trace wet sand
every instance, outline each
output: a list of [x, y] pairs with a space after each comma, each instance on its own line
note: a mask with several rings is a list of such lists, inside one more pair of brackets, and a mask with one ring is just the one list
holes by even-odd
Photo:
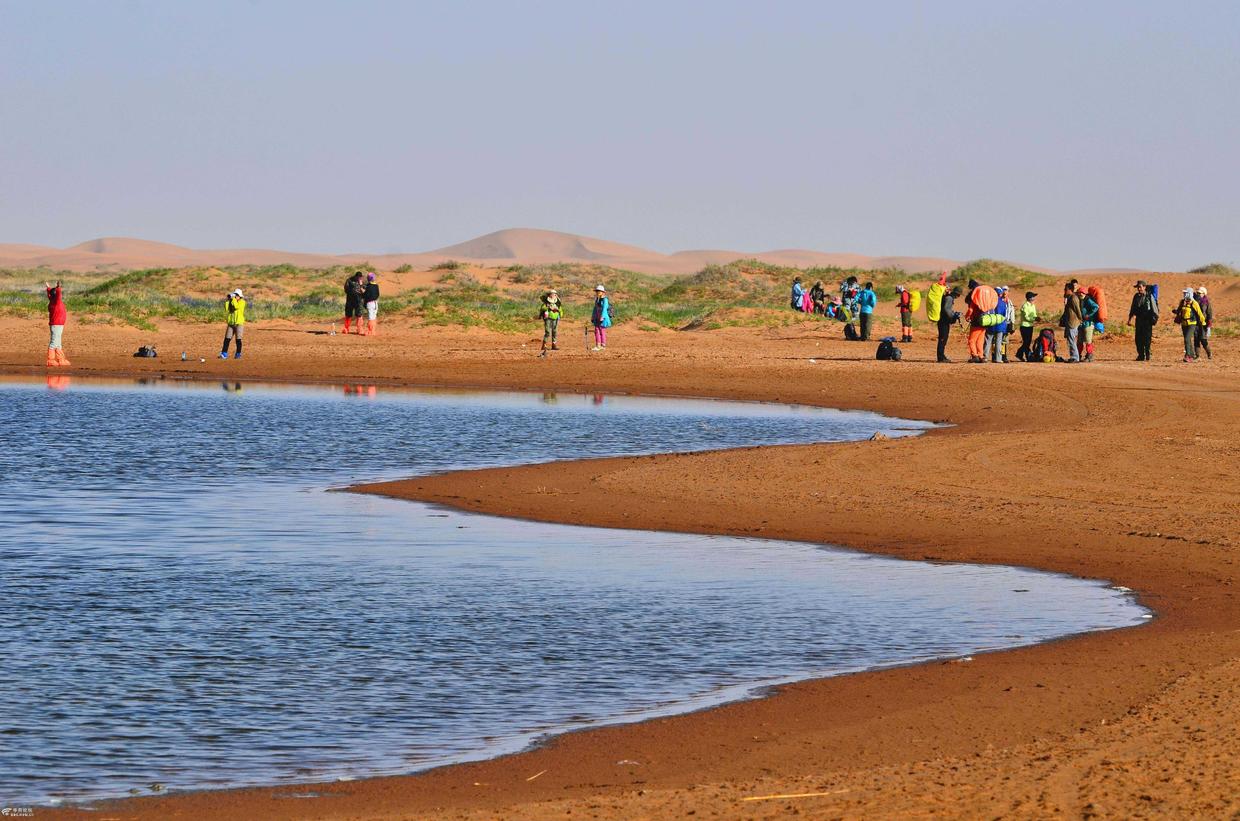
[[[844, 343], [833, 325], [679, 333], [617, 329], [610, 353], [590, 356], [574, 344], [549, 361], [538, 360], [530, 336], [386, 328], [377, 339], [327, 337], [311, 328], [277, 323], [252, 328], [243, 362], [128, 359], [135, 346], [156, 339], [162, 351], [213, 350], [219, 329], [169, 325], [156, 334], [104, 326], [70, 326], [65, 342], [76, 372], [365, 383], [447, 385], [728, 397], [867, 409], [956, 425], [913, 440], [782, 447], [568, 463], [442, 475], [359, 489], [479, 511], [550, 521], [805, 540], [912, 558], [1014, 564], [1110, 580], [1134, 589], [1159, 617], [1147, 626], [948, 662], [799, 683], [761, 699], [665, 719], [562, 736], [532, 752], [415, 775], [319, 785], [151, 796], [104, 804], [100, 811], [38, 810], [38, 817], [143, 818], [628, 818], [838, 816], [1165, 816], [1232, 817], [1240, 812], [1240, 479], [1238, 343], [1217, 339], [1215, 363], [1179, 364], [1173, 327], [1162, 326], [1154, 364], [1134, 363], [1128, 338], [1103, 342], [1093, 365], [932, 365], [933, 346], [924, 330], [899, 364], [873, 362], [871, 346]], [[0, 369], [42, 375], [39, 323], [0, 320]]]

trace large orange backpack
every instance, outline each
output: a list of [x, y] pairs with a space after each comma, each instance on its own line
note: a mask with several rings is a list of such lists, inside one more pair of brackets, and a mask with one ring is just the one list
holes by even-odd
[[1108, 321], [1107, 310], [1104, 291], [1101, 286], [1095, 285], [1087, 287], [1087, 292], [1094, 300], [1098, 306], [1097, 321], [1104, 323]]

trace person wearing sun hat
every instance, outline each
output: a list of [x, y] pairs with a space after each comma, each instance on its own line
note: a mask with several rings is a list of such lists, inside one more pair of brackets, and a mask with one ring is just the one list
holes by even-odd
[[1135, 342], [1137, 353], [1136, 361], [1150, 361], [1152, 357], [1152, 347], [1153, 329], [1159, 318], [1158, 302], [1145, 280], [1138, 280], [1134, 286], [1135, 292], [1132, 300], [1127, 323], [1135, 326]]
[[229, 341], [235, 338], [235, 359], [242, 359], [242, 338], [244, 329], [246, 301], [240, 288], [237, 288], [226, 297], [227, 323], [222, 349], [219, 358], [228, 359]]
[[604, 284], [598, 284], [595, 289], [595, 300], [591, 316], [591, 323], [593, 327], [595, 344], [592, 350], [597, 352], [606, 349], [607, 337], [606, 331], [612, 324], [612, 320], [610, 303]]
[[540, 356], [547, 357], [549, 342], [551, 351], [558, 350], [558, 325], [563, 313], [563, 305], [555, 288], [551, 288], [542, 297], [540, 303], [539, 318], [543, 321], [544, 331]]
[[1196, 298], [1204, 317], [1204, 323], [1198, 326], [1194, 347], [1195, 353], [1199, 358], [1200, 352], [1203, 348], [1208, 359], [1213, 359], [1209, 344], [1214, 318], [1213, 306], [1209, 299], [1206, 286], [1199, 286], [1196, 290]]

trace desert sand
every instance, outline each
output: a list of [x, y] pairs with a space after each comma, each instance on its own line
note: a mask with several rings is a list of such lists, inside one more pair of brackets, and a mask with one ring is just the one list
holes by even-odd
[[[414, 775], [318, 785], [162, 795], [105, 803], [97, 811], [37, 810], [40, 818], [144, 819], [685, 818], [877, 817], [1237, 817], [1240, 813], [1240, 456], [1240, 342], [1220, 337], [1213, 362], [1182, 364], [1173, 325], [1161, 324], [1153, 363], [1135, 363], [1129, 339], [1103, 338], [1093, 365], [936, 365], [925, 328], [900, 363], [874, 362], [872, 346], [843, 342], [834, 326], [808, 321], [786, 328], [679, 332], [615, 328], [608, 353], [590, 355], [574, 344], [547, 360], [536, 359], [538, 335], [411, 328], [389, 321], [378, 338], [329, 337], [319, 328], [272, 321], [249, 330], [245, 361], [130, 360], [135, 345], [156, 341], [164, 352], [217, 350], [219, 327], [165, 324], [157, 334], [107, 325], [73, 325], [65, 337], [73, 374], [130, 374], [148, 378], [243, 379], [463, 386], [738, 398], [866, 409], [953, 424], [916, 439], [585, 461], [417, 478], [358, 490], [537, 520], [805, 540], [918, 559], [1015, 564], [1112, 581], [1133, 589], [1158, 617], [1146, 626], [947, 662], [799, 683], [764, 698], [682, 716], [570, 734], [531, 752]], [[0, 369], [40, 377], [45, 328], [39, 321], [0, 319]], [[1214, 290], [1220, 315], [1240, 310], [1240, 284]], [[895, 328], [890, 306], [881, 306], [880, 335]], [[582, 321], [572, 316], [564, 323], [569, 340]], [[962, 360], [963, 338], [953, 337], [952, 354]], [[790, 518], [789, 508], [824, 513]]]
[[[598, 264], [652, 274], [694, 273], [709, 264], [722, 264], [744, 258], [755, 258], [771, 264], [805, 267], [832, 266], [875, 269], [898, 268], [912, 272], [950, 270], [964, 261], [928, 256], [874, 256], [793, 249], [758, 251], [722, 250], [692, 250], [666, 254], [635, 246], [563, 232], [513, 227], [463, 242], [425, 252], [392, 254], [347, 253], [338, 255], [304, 253], [265, 249], [194, 249], [141, 239], [114, 237], [94, 239], [63, 249], [27, 244], [0, 244], [0, 268], [30, 268], [39, 267], [80, 272], [111, 271], [165, 267], [291, 264], [313, 268], [370, 263], [387, 272], [406, 264], [421, 269], [450, 259], [490, 267], [560, 262]], [[1020, 267], [1049, 274], [1050, 269], [1026, 264]], [[1098, 269], [1112, 272], [1131, 269]]]

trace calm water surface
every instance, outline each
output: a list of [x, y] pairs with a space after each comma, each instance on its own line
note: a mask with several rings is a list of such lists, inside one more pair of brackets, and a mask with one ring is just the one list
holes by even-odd
[[[4, 589], [0, 601], [0, 804], [73, 801], [147, 791], [154, 782], [178, 789], [305, 781], [399, 772], [521, 748], [546, 733], [717, 703], [774, 682], [1036, 642], [1071, 633], [1137, 624], [1146, 613], [1122, 593], [1100, 583], [1010, 568], [904, 562], [795, 543], [542, 525], [445, 511], [414, 503], [325, 491], [329, 487], [453, 468], [718, 447], [908, 435], [926, 426], [867, 414], [741, 403], [552, 395], [241, 386], [80, 384], [63, 391], [27, 383], [0, 384], [0, 533]], [[870, 510], [771, 510], [772, 516], [874, 516]], [[848, 481], [850, 473], [830, 471], [823, 482]]]

